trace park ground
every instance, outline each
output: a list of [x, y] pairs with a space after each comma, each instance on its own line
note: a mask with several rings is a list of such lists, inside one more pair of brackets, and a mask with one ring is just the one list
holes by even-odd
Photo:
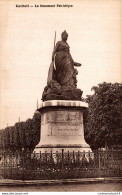
[[72, 191], [81, 192], [121, 192], [122, 190], [122, 178], [116, 178], [92, 178], [74, 179], [55, 180], [31, 180], [27, 181], [17, 180], [0, 179], [0, 192], [6, 192], [4, 191], [15, 192], [40, 192], [38, 191], [45, 192], [74, 192]]

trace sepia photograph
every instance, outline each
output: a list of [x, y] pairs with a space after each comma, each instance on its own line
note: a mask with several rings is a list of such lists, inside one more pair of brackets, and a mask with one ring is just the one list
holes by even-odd
[[122, 0], [23, 0], [0, 0], [0, 194], [21, 192], [21, 195], [34, 194], [38, 192], [76, 192], [102, 194], [102, 192], [121, 194], [122, 188], [122, 98]]

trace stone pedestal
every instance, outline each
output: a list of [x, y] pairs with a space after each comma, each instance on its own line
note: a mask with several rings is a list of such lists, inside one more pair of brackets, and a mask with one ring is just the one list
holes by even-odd
[[55, 151], [61, 152], [63, 148], [65, 152], [70, 151], [68, 152], [76, 151], [74, 152], [81, 151], [91, 151], [90, 146], [85, 142], [84, 135], [83, 117], [83, 113], [84, 109], [89, 105], [87, 103], [79, 101], [74, 101], [56, 100], [52, 100], [50, 101], [42, 102], [42, 106], [38, 109], [41, 114], [41, 132], [40, 136], [41, 138], [39, 144], [35, 147], [35, 152], [39, 153], [40, 151], [43, 152], [47, 151], [48, 152], [57, 152]]

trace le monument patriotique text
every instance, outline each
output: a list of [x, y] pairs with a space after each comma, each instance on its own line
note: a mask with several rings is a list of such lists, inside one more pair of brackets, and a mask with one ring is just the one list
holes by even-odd
[[31, 7], [40, 8], [38, 7], [43, 8], [69, 8], [73, 7], [73, 5], [67, 4], [33, 4], [35, 5], [31, 4], [16, 4], [16, 7], [19, 8], [27, 8]]

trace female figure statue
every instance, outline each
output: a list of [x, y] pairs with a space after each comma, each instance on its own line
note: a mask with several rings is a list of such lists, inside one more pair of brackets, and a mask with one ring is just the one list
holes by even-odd
[[78, 74], [77, 70], [73, 67], [76, 66], [81, 66], [81, 64], [77, 63], [74, 62], [70, 54], [70, 48], [67, 42], [68, 35], [66, 31], [64, 31], [61, 35], [62, 40], [57, 42], [57, 43], [54, 49], [52, 56], [52, 61], [55, 60], [55, 69], [53, 71], [53, 79], [55, 79], [61, 86], [70, 87], [76, 87], [76, 74]]
[[[52, 62], [50, 66], [48, 74], [47, 85], [44, 89], [44, 91], [42, 95], [42, 99], [43, 101], [52, 100], [57, 100], [55, 99], [62, 100], [82, 100], [81, 95], [82, 97], [82, 92], [81, 90], [76, 88], [77, 86], [77, 81], [76, 76], [78, 73], [77, 69], [74, 68], [74, 66], [81, 66], [81, 64], [74, 62], [70, 53], [70, 48], [67, 42], [68, 35], [66, 31], [64, 31], [61, 36], [62, 38], [62, 40], [57, 42], [56, 47], [55, 45], [54, 50], [52, 56]], [[54, 65], [54, 60], [55, 62], [55, 68]]]

